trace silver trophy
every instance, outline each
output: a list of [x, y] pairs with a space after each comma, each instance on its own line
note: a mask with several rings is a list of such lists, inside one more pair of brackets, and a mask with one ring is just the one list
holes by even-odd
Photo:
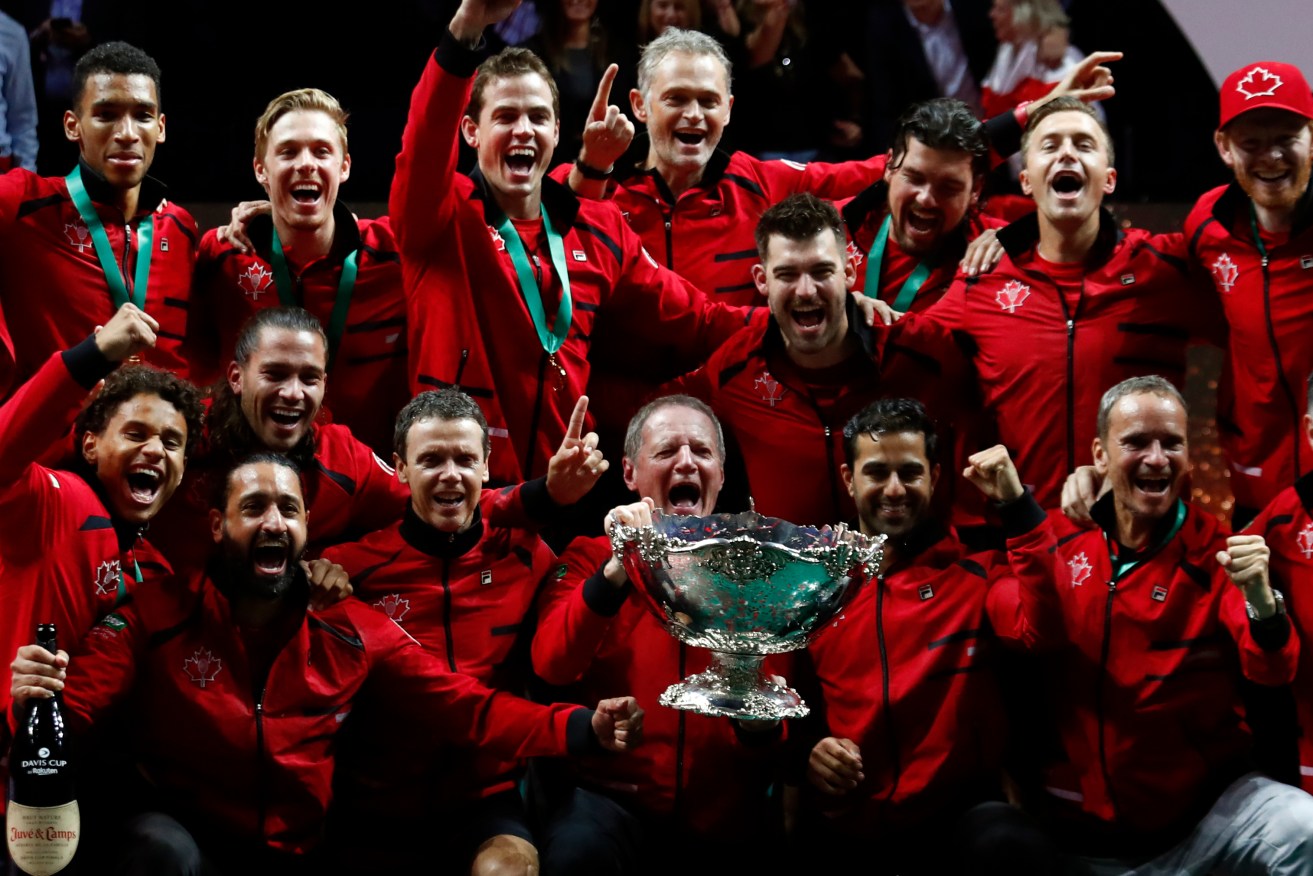
[[846, 605], [864, 583], [878, 573], [885, 536], [870, 538], [845, 527], [806, 527], [751, 512], [694, 517], [663, 515], [657, 510], [649, 527], [612, 526], [612, 543], [629, 576], [661, 624], [681, 642], [713, 651], [708, 669], [671, 686], [658, 698], [661, 705], [707, 715], [757, 719], [778, 719], [805, 716], [809, 710], [797, 692], [768, 678], [761, 670], [764, 656], [805, 648], [815, 634]]

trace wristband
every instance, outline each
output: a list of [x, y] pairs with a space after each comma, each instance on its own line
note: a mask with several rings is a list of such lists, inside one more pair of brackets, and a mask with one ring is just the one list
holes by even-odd
[[609, 179], [614, 171], [614, 164], [605, 170], [599, 170], [585, 163], [581, 160], [576, 160], [575, 167], [584, 178], [589, 180], [602, 181]]

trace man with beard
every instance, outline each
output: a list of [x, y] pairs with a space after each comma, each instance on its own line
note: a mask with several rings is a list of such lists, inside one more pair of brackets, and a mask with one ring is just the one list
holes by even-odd
[[[131, 304], [125, 304], [99, 331], [71, 349], [53, 355], [0, 409], [0, 645], [8, 653], [31, 640], [36, 623], [54, 623], [60, 634], [74, 641], [145, 582], [153, 584], [169, 572], [166, 562], [143, 535], [182, 481], [186, 455], [201, 437], [202, 407], [197, 389], [176, 376], [147, 366], [117, 366], [156, 343], [158, 322]], [[53, 469], [36, 462], [65, 438], [71, 424], [79, 455], [71, 470]], [[0, 751], [8, 751], [8, 722], [0, 727]], [[103, 378], [101, 391], [88, 402], [88, 393]], [[8, 693], [0, 693], [0, 704], [8, 715]]]
[[[1047, 698], [1061, 741], [1061, 757], [1048, 765], [1029, 805], [1042, 814], [1075, 860], [1080, 872], [1100, 874], [1313, 874], [1313, 797], [1252, 771], [1250, 732], [1241, 719], [1239, 679], [1270, 686], [1290, 683], [1300, 649], [1281, 600], [1269, 585], [1268, 549], [1261, 535], [1228, 535], [1214, 517], [1181, 497], [1189, 470], [1185, 404], [1177, 388], [1160, 376], [1128, 378], [1104, 392], [1097, 413], [1093, 463], [1112, 488], [1093, 508], [1094, 529], [1080, 529], [1055, 511], [1030, 532], [1009, 541], [1009, 559], [1020, 584], [1020, 608], [1037, 648], [1049, 648]], [[993, 500], [1026, 505], [1037, 519], [1042, 512], [1024, 493], [1005, 449], [1000, 446], [973, 457], [969, 475]]]
[[101, 860], [120, 859], [120, 873], [159, 876], [199, 872], [319, 872], [332, 862], [316, 855], [331, 794], [335, 741], [358, 697], [368, 691], [370, 707], [388, 710], [398, 739], [411, 735], [444, 745], [483, 746], [500, 755], [520, 757], [584, 752], [598, 745], [615, 752], [632, 746], [641, 730], [642, 713], [632, 698], [603, 700], [596, 711], [565, 705], [547, 707], [489, 690], [467, 676], [450, 672], [385, 616], [353, 599], [308, 613], [309, 587], [301, 561], [306, 544], [306, 513], [297, 466], [284, 455], [261, 453], [240, 462], [221, 481], [210, 516], [211, 535], [219, 550], [205, 570], [155, 589], [106, 617], [84, 641], [74, 660], [31, 645], [18, 649], [11, 691], [18, 705], [63, 690], [66, 713], [75, 732], [86, 733], [113, 706], [133, 693], [135, 754], [143, 785], [122, 788], [119, 811], [132, 813]]
[[[778, 724], [724, 720], [661, 707], [646, 715], [644, 745], [633, 758], [581, 758], [569, 763], [571, 775], [551, 777], [545, 783], [546, 821], [538, 835], [543, 874], [606, 874], [666, 872], [670, 851], [660, 846], [669, 836], [678, 836], [682, 861], [699, 868], [766, 866], [755, 857], [769, 847], [766, 838], [781, 829], [767, 791], [774, 777]], [[565, 687], [563, 698], [587, 703], [606, 691], [623, 691], [651, 704], [667, 686], [707, 667], [708, 652], [680, 644], [652, 617], [605, 536], [576, 539], [562, 555], [566, 573], [544, 591], [532, 652], [534, 670], [547, 684]], [[711, 514], [724, 481], [724, 440], [713, 412], [704, 404], [688, 396], [664, 396], [643, 407], [631, 421], [625, 443], [623, 480], [643, 501], [614, 509], [606, 520], [635, 526], [650, 522], [650, 507], [681, 515]]]
[[[410, 502], [402, 520], [355, 543], [330, 547], [323, 558], [341, 565], [350, 577], [356, 597], [379, 608], [447, 666], [497, 690], [523, 691], [528, 675], [527, 643], [533, 624], [528, 615], [539, 592], [559, 570], [554, 553], [534, 531], [487, 521], [482, 506], [495, 492], [482, 488], [488, 479], [489, 428], [477, 403], [456, 389], [423, 392], [408, 403], [396, 420], [394, 462], [399, 480], [409, 488]], [[351, 751], [357, 756], [343, 759], [342, 819], [358, 835], [377, 836], [370, 824], [389, 831], [441, 827], [442, 845], [462, 872], [533, 872], [539, 861], [517, 783], [523, 772], [523, 762], [488, 756], [454, 758], [439, 769], [380, 786], [375, 778], [399, 757], [390, 722], [383, 721], [358, 728]], [[373, 841], [357, 845], [362, 865], [408, 872], [421, 867], [426, 851], [404, 844], [381, 852]], [[572, 416], [566, 439], [596, 445], [596, 435], [581, 435], [587, 404], [580, 403]], [[605, 470], [607, 463], [595, 449], [585, 464]]]
[[1186, 221], [1185, 232], [1194, 260], [1212, 276], [1229, 331], [1218, 403], [1218, 435], [1229, 462], [1231, 488], [1235, 496], [1234, 525], [1239, 528], [1280, 492], [1313, 468], [1313, 453], [1302, 436], [1302, 383], [1313, 368], [1313, 346], [1307, 342], [1313, 323], [1307, 292], [1313, 276], [1313, 190], [1309, 185], [1313, 156], [1313, 102], [1308, 83], [1296, 67], [1278, 62], [1258, 62], [1233, 71], [1221, 85], [1219, 126], [1214, 138], [1221, 158], [1235, 174], [1235, 182], [1210, 191], [1197, 202]]
[[186, 375], [187, 365], [182, 347], [187, 328], [187, 314], [197, 230], [191, 215], [165, 199], [164, 185], [147, 175], [158, 144], [165, 140], [165, 118], [160, 107], [160, 71], [156, 62], [140, 50], [120, 41], [96, 46], [79, 60], [74, 73], [73, 105], [64, 115], [65, 136], [80, 147], [79, 165], [65, 178], [44, 178], [22, 168], [0, 175], [0, 286], [6, 290], [0, 321], [0, 398], [26, 381], [52, 353], [72, 347], [129, 301], [157, 321], [156, 343], [141, 353], [149, 363]]
[[[931, 500], [940, 476], [935, 428], [921, 403], [910, 399], [883, 399], [868, 406], [845, 426], [843, 481], [856, 503], [862, 533], [887, 536], [880, 573], [798, 657], [799, 682], [813, 713], [797, 727], [807, 758], [808, 796], [801, 805], [800, 840], [808, 862], [836, 872], [879, 851], [875, 872], [913, 874], [1054, 873], [1058, 854], [1019, 811], [1003, 803], [1001, 772], [1007, 728], [997, 675], [998, 639], [1024, 644], [1028, 633], [1016, 613], [1016, 583], [1002, 550], [972, 555], [932, 510]], [[1037, 521], [1002, 509], [1009, 534], [1020, 536]]]
[[925, 316], [952, 330], [975, 365], [986, 411], [998, 429], [999, 438], [1015, 455], [1016, 466], [1042, 506], [1057, 506], [1064, 477], [1077, 466], [1088, 463], [1098, 398], [1103, 388], [1127, 377], [1158, 371], [1183, 386], [1187, 342], [1220, 333], [1221, 315], [1200, 303], [1187, 274], [1181, 235], [1154, 235], [1139, 229], [1122, 229], [1101, 203], [1116, 187], [1111, 138], [1087, 104], [1063, 97], [1032, 111], [1021, 147], [1025, 163], [1020, 179], [1023, 191], [1034, 198], [1038, 212], [1009, 224], [997, 233], [1006, 255], [991, 272], [959, 280]]

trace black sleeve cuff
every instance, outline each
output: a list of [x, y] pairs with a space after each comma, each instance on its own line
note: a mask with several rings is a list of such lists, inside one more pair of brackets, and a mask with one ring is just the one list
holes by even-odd
[[113, 371], [118, 365], [107, 359], [96, 344], [93, 335], [61, 354], [64, 363], [70, 374], [80, 385], [89, 390]]
[[521, 502], [528, 517], [534, 521], [545, 525], [554, 522], [557, 514], [563, 508], [553, 500], [546, 486], [547, 482], [545, 476], [524, 482], [520, 487]]
[[569, 715], [566, 728], [567, 750], [570, 755], [578, 756], [599, 754], [605, 752], [593, 730], [591, 723], [595, 710], [584, 708], [578, 708]]
[[782, 737], [784, 725], [783, 721], [776, 721], [774, 729], [753, 732], [744, 729], [739, 719], [730, 719], [735, 734], [739, 742], [746, 747], [753, 748], [767, 747], [779, 742]]
[[1021, 140], [1023, 129], [1016, 119], [1015, 110], [1009, 110], [985, 121], [984, 127], [992, 149], [1001, 159], [1006, 159], [1020, 150]]
[[614, 617], [627, 599], [630, 583], [618, 588], [605, 577], [603, 569], [600, 569], [584, 581], [582, 594], [585, 604], [593, 612], [604, 617]]
[[444, 70], [455, 76], [469, 78], [473, 76], [478, 66], [488, 54], [488, 46], [486, 37], [481, 36], [479, 43], [475, 48], [471, 48], [460, 41], [447, 28], [434, 52], [434, 59]]
[[1260, 620], [1249, 619], [1249, 627], [1251, 636], [1257, 645], [1264, 651], [1277, 651], [1286, 645], [1292, 630], [1289, 618], [1286, 614], [1276, 614], [1268, 618]]
[[1015, 538], [1030, 532], [1044, 522], [1046, 515], [1027, 487], [1023, 496], [1014, 502], [996, 506], [1003, 524], [1005, 534], [1007, 538]]

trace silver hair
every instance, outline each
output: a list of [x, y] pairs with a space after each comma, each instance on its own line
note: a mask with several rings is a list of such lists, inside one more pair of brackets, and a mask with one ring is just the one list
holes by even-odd
[[1188, 412], [1186, 402], [1177, 387], [1163, 377], [1156, 375], [1149, 375], [1128, 378], [1110, 388], [1103, 394], [1099, 406], [1097, 418], [1097, 436], [1104, 441], [1108, 435], [1109, 423], [1112, 410], [1121, 399], [1132, 394], [1145, 393], [1167, 398], [1174, 398], [1180, 405], [1183, 412]]
[[645, 99], [658, 66], [670, 53], [679, 52], [697, 55], [709, 55], [719, 62], [725, 70], [727, 91], [731, 82], [732, 64], [722, 45], [715, 39], [701, 32], [671, 27], [643, 48], [638, 65], [638, 87]]

